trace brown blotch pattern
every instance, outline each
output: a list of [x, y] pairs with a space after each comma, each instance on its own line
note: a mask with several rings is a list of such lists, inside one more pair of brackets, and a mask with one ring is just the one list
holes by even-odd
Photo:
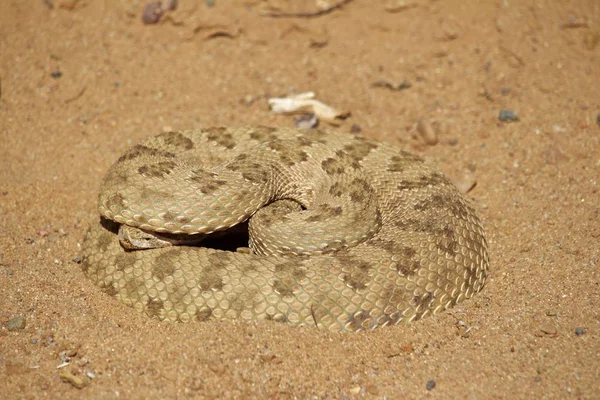
[[292, 166], [300, 162], [304, 162], [308, 160], [308, 155], [305, 151], [301, 150], [294, 149], [284, 142], [278, 139], [268, 142], [268, 147], [278, 153], [279, 158], [282, 163], [288, 166]]
[[405, 151], [401, 151], [399, 156], [393, 156], [390, 158], [390, 162], [387, 170], [391, 172], [402, 172], [408, 167], [412, 167], [416, 163], [422, 163], [425, 161], [421, 157]]
[[272, 127], [262, 126], [254, 127], [250, 133], [250, 138], [259, 142], [264, 142], [276, 139], [278, 137], [274, 133], [278, 129]]
[[331, 206], [327, 204], [322, 204], [316, 211], [318, 212], [304, 219], [307, 222], [317, 222], [327, 220], [333, 218], [342, 214], [344, 209], [340, 206]]
[[367, 287], [367, 283], [371, 280], [369, 273], [373, 267], [369, 262], [356, 259], [352, 261], [355, 266], [352, 271], [352, 272], [343, 276], [344, 283], [350, 287], [355, 290], [365, 289]]
[[303, 146], [308, 147], [312, 146], [314, 142], [310, 139], [302, 135], [297, 137], [297, 140], [300, 146]]
[[435, 194], [430, 197], [419, 202], [414, 205], [413, 209], [417, 211], [438, 210], [447, 210], [451, 212], [454, 217], [461, 219], [466, 220], [469, 214], [475, 212], [459, 198], [457, 194], [450, 193], [445, 195]]
[[415, 274], [420, 267], [420, 263], [418, 259], [412, 258], [417, 255], [416, 249], [403, 245], [391, 240], [386, 240], [375, 238], [368, 241], [370, 245], [380, 248], [392, 255], [396, 255], [400, 258], [396, 263], [396, 270], [403, 276], [410, 276]]
[[362, 310], [355, 313], [349, 317], [347, 322], [345, 325], [348, 329], [353, 331], [358, 330], [364, 329], [364, 325], [366, 321], [370, 319], [370, 312], [366, 310]]
[[148, 316], [153, 317], [160, 317], [160, 312], [164, 309], [164, 305], [162, 301], [158, 299], [148, 299], [147, 303], [146, 304], [146, 312]]
[[232, 149], [236, 146], [236, 142], [231, 133], [227, 133], [227, 128], [220, 127], [214, 128], [206, 130], [207, 134], [206, 138], [210, 141], [214, 142], [228, 149]]
[[243, 171], [248, 164], [247, 158], [248, 160], [248, 155], [243, 153], [244, 154], [240, 154], [233, 159], [226, 167], [228, 170], [233, 171]]
[[350, 200], [356, 203], [360, 203], [364, 202], [367, 198], [373, 194], [373, 189], [371, 185], [366, 180], [359, 178], [355, 178], [349, 185], [348, 189], [349, 191]]
[[258, 163], [247, 160], [247, 154], [240, 154], [231, 162], [224, 168], [228, 169], [228, 170], [241, 173], [242, 177], [248, 181], [255, 183], [262, 183], [267, 182], [269, 175], [269, 165], [262, 165]]
[[217, 175], [214, 173], [206, 171], [202, 169], [196, 169], [192, 171], [192, 172], [190, 177], [186, 178], [189, 182], [192, 182], [197, 185], [201, 193], [206, 194], [210, 194], [217, 190], [220, 187], [226, 185], [226, 181], [217, 178]]
[[421, 189], [430, 186], [432, 187], [440, 185], [450, 185], [450, 183], [441, 173], [435, 172], [427, 176], [423, 176], [416, 180], [403, 180], [396, 186], [400, 190], [410, 190]]
[[100, 283], [100, 285], [99, 285], [102, 291], [110, 296], [114, 296], [118, 295], [119, 292], [118, 291], [114, 286], [114, 284], [110, 283], [112, 284], [105, 285], [104, 283]]
[[426, 292], [424, 295], [420, 296], [414, 296], [411, 301], [411, 305], [415, 306], [415, 308], [420, 309], [426, 309], [430, 308], [430, 304], [435, 300], [435, 296], [434, 293], [430, 292]]
[[306, 277], [306, 273], [305, 269], [301, 265], [301, 257], [297, 257], [297, 261], [287, 261], [282, 263], [275, 266], [275, 273], [280, 279], [284, 279], [290, 277], [298, 281]]
[[437, 239], [436, 247], [451, 256], [453, 256], [457, 254], [459, 244], [456, 239], [454, 230], [451, 225], [446, 224], [440, 231]]
[[140, 193], [140, 198], [142, 199], [146, 199], [157, 200], [159, 201], [168, 199], [172, 198], [172, 193], [156, 190], [145, 187], [144, 187]]
[[175, 248], [170, 250], [163, 253], [156, 257], [152, 266], [152, 273], [156, 278], [160, 280], [164, 280], [168, 276], [173, 274], [175, 270], [174, 262], [181, 253], [181, 249]]
[[194, 148], [194, 144], [192, 140], [184, 135], [180, 132], [168, 132], [157, 135], [157, 139], [161, 139], [167, 145], [186, 150], [190, 150]]
[[278, 279], [274, 281], [272, 286], [275, 291], [284, 297], [289, 296], [294, 296], [294, 288], [298, 286], [294, 281], [288, 278], [283, 280]]
[[327, 133], [321, 130], [317, 129], [312, 129], [304, 132], [303, 131], [304, 140], [306, 139], [311, 141], [316, 142], [323, 144], [327, 144]]
[[247, 180], [254, 183], [263, 183], [268, 181], [269, 175], [268, 170], [263, 166], [257, 163], [251, 163], [246, 170], [242, 172], [242, 177]]
[[340, 182], [335, 182], [330, 186], [329, 190], [329, 194], [334, 197], [341, 197], [343, 194], [345, 190], [345, 185], [344, 185]]
[[117, 193], [112, 194], [108, 197], [107, 202], [107, 207], [111, 208], [111, 205], [116, 205], [120, 208], [122, 208], [126, 207], [125, 199], [123, 195], [121, 193], [117, 192]]
[[136, 257], [133, 253], [129, 252], [122, 252], [115, 257], [115, 265], [117, 270], [122, 271], [126, 268], [131, 266], [135, 263], [136, 259]]
[[151, 177], [162, 178], [166, 175], [169, 175], [177, 165], [174, 161], [163, 161], [153, 164], [147, 164], [139, 167], [138, 172], [142, 175], [146, 177]]
[[339, 160], [335, 158], [330, 157], [322, 161], [321, 165], [326, 174], [331, 176], [334, 175], [338, 174], [343, 174], [345, 170], [344, 166]]
[[98, 237], [97, 243], [97, 247], [103, 252], [107, 251], [108, 248], [115, 238], [114, 234], [107, 230], [107, 231], [103, 232], [103, 234]]
[[205, 291], [212, 290], [219, 290], [223, 288], [224, 284], [221, 276], [219, 272], [226, 268], [231, 257], [225, 252], [216, 252], [208, 255], [208, 261], [202, 272], [198, 277], [198, 279], [201, 289]]
[[131, 148], [117, 160], [119, 163], [127, 160], [131, 160], [141, 156], [153, 156], [171, 158], [175, 157], [174, 153], [163, 150], [155, 149], [141, 144], [137, 144]]
[[359, 136], [355, 136], [353, 143], [347, 145], [343, 148], [346, 153], [353, 159], [358, 162], [362, 160], [374, 149], [378, 147], [377, 143], [364, 138]]

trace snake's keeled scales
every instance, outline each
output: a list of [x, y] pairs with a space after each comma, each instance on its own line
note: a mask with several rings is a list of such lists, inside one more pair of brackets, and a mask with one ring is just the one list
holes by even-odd
[[[412, 321], [448, 308], [479, 291], [485, 283], [488, 266], [487, 244], [477, 213], [442, 174], [415, 155], [363, 137], [315, 130], [301, 130], [261, 127], [243, 127], [171, 132], [152, 137], [130, 148], [110, 169], [103, 181], [99, 201], [100, 219], [89, 229], [83, 248], [83, 271], [106, 292], [139, 311], [162, 320], [187, 322], [229, 319], [281, 321], [289, 324], [316, 326], [330, 330], [353, 331]], [[179, 237], [189, 234], [203, 235], [225, 230], [249, 219], [250, 250], [226, 251], [197, 244], [131, 251], [123, 248], [116, 233], [120, 224]]]

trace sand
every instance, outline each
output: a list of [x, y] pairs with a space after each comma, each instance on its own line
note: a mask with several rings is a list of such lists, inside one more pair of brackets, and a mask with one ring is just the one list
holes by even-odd
[[[1, 1], [0, 12], [0, 398], [270, 398], [293, 399], [416, 398], [465, 399], [562, 398], [600, 398], [600, 90], [600, 4], [596, 1], [520, 1], [408, 0], [405, 7], [386, 7], [403, 2], [352, 1], [331, 13], [313, 18], [274, 18], [261, 15], [269, 3], [291, 11], [315, 10], [315, 1], [215, 0], [212, 8], [203, 1], [181, 0], [176, 12], [164, 15], [158, 25], [141, 24], [142, 2], [74, 0]], [[449, 311], [411, 324], [352, 334], [342, 334], [270, 323], [223, 322], [167, 325], [138, 314], [94, 286], [80, 270], [81, 241], [96, 212], [97, 191], [104, 172], [128, 146], [143, 138], [171, 129], [254, 124], [294, 126], [294, 118], [269, 112], [267, 98], [314, 90], [321, 101], [352, 114], [338, 126], [320, 125], [341, 132], [357, 131], [421, 154], [467, 190], [486, 227], [491, 255], [491, 271], [483, 292]], [[429, 146], [416, 128], [420, 120], [430, 124], [438, 143]], [[499, 121], [500, 110], [513, 110], [519, 121]]]

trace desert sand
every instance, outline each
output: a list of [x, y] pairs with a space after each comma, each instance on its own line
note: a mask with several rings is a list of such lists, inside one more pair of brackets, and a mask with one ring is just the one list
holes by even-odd
[[[600, 3], [594, 0], [378, 1], [356, 0], [322, 15], [273, 17], [274, 12], [311, 13], [323, 6], [314, 1], [183, 0], [155, 24], [142, 24], [143, 2], [111, 0], [1, 0], [0, 15], [0, 398], [166, 398], [389, 399], [408, 398], [471, 399], [560, 398], [589, 399], [600, 397]], [[439, 167], [466, 192], [482, 218], [489, 242], [491, 267], [484, 291], [446, 312], [411, 324], [345, 334], [273, 323], [217, 322], [168, 325], [141, 315], [93, 285], [81, 272], [81, 243], [91, 221], [97, 218], [96, 203], [101, 177], [125, 149], [143, 138], [168, 130], [223, 125], [295, 126], [294, 117], [270, 112], [267, 99], [314, 90], [319, 100], [351, 115], [333, 125], [323, 121], [319, 127], [347, 133], [354, 131], [414, 151]], [[499, 118], [502, 110], [511, 111], [516, 120]]]

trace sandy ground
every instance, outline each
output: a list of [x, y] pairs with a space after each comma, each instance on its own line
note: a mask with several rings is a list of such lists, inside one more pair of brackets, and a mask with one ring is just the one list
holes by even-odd
[[[154, 25], [141, 24], [142, 2], [73, 0], [0, 1], [0, 398], [300, 398], [472, 398], [600, 398], [600, 43], [600, 4], [596, 1], [521, 1], [407, 0], [407, 7], [385, 8], [392, 3], [356, 0], [329, 14], [314, 18], [272, 18], [261, 15], [268, 2], [216, 0], [211, 8], [203, 1], [181, 0], [178, 9]], [[100, 180], [111, 163], [132, 143], [163, 130], [210, 126], [257, 124], [293, 127], [293, 117], [271, 114], [266, 101], [268, 97], [312, 90], [326, 103], [352, 114], [335, 129], [347, 133], [357, 124], [365, 135], [410, 149], [431, 160], [462, 186], [476, 185], [468, 194], [479, 211], [487, 231], [491, 254], [491, 272], [483, 292], [448, 312], [413, 324], [354, 334], [340, 334], [268, 323], [164, 324], [142, 316], [102, 292], [84, 276], [78, 263], [83, 235], [96, 214], [95, 203]], [[438, 145], [425, 145], [415, 126], [419, 120], [429, 121], [439, 136]], [[315, 1], [269, 2], [283, 9], [315, 10]], [[520, 121], [500, 122], [499, 111], [512, 109]]]

